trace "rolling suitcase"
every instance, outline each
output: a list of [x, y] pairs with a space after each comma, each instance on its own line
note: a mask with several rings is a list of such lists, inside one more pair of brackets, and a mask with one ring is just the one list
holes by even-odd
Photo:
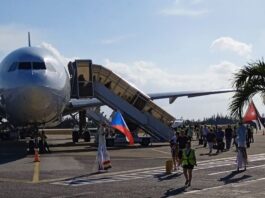
[[173, 161], [171, 160], [167, 160], [166, 163], [166, 174], [171, 174], [173, 169]]

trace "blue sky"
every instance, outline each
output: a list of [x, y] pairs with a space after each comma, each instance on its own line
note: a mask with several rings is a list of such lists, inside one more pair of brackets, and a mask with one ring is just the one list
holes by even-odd
[[[261, 0], [177, 0], [145, 0], [141, 1], [131, 0], [89, 0], [48, 0], [44, 1], [32, 0], [22, 1], [2, 0], [0, 10], [0, 60], [13, 49], [26, 45], [27, 31], [31, 32], [33, 45], [49, 44], [65, 58], [89, 58], [112, 69], [147, 93], [151, 92], [193, 90], [206, 90], [231, 88], [231, 74], [248, 62], [263, 57], [265, 41], [264, 10], [265, 2]], [[214, 96], [190, 99], [180, 98], [171, 106], [166, 100], [157, 103], [177, 117], [192, 118], [201, 118], [217, 113], [227, 114], [227, 108], [231, 94]], [[255, 97], [258, 108], [263, 113], [264, 108], [259, 97]]]

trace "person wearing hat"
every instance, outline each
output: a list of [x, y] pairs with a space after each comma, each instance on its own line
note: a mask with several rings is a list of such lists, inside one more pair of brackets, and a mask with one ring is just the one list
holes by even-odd
[[188, 141], [186, 144], [186, 148], [182, 151], [182, 161], [183, 173], [185, 177], [186, 181], [185, 182], [185, 186], [189, 186], [191, 185], [192, 175], [192, 171], [195, 165], [196, 167], [197, 165], [195, 151], [194, 149], [191, 149], [191, 142]]

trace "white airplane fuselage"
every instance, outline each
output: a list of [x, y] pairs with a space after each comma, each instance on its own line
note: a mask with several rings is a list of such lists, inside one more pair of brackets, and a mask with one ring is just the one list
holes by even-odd
[[15, 126], [27, 126], [31, 125], [40, 126], [49, 126], [60, 117], [63, 111], [70, 99], [70, 78], [65, 66], [50, 52], [46, 49], [34, 47], [24, 47], [11, 52], [8, 56], [4, 58], [0, 65], [0, 108], [2, 116], [8, 119], [9, 122]]

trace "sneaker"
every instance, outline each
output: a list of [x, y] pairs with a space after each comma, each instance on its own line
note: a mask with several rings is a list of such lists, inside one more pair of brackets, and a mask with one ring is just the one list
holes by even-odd
[[190, 181], [186, 180], [185, 185], [186, 186], [190, 183], [188, 182]]

